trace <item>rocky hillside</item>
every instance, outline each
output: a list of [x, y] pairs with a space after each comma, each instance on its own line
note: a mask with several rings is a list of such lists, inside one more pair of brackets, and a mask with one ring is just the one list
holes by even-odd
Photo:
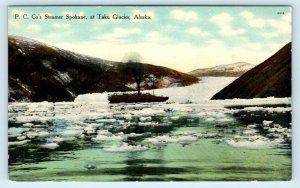
[[254, 67], [254, 65], [249, 63], [243, 62], [239, 62], [235, 63], [216, 66], [211, 68], [207, 68], [197, 69], [190, 72], [188, 74], [198, 77], [207, 76], [239, 76], [243, 74]]
[[212, 99], [223, 99], [242, 98], [246, 99], [253, 98], [278, 97], [291, 97], [291, 43], [289, 43], [286, 45], [276, 53], [262, 63], [258, 65], [249, 71], [244, 74], [222, 90], [213, 96]]
[[[73, 101], [76, 96], [80, 94], [99, 92], [128, 91], [135, 90], [132, 86], [133, 80], [120, 74], [118, 67], [119, 62], [109, 61], [79, 54], [69, 51], [57, 48], [37, 41], [22, 37], [16, 36], [9, 36], [8, 41], [9, 81], [9, 101], [30, 101], [34, 102], [45, 101]], [[168, 68], [145, 64], [144, 89], [150, 88], [150, 83], [149, 75], [152, 74], [157, 80], [155, 87], [158, 88], [174, 86], [184, 86], [199, 82], [196, 77], [173, 70]]]

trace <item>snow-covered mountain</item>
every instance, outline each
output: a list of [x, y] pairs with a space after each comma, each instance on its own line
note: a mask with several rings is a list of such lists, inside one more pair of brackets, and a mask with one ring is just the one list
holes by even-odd
[[[73, 101], [77, 95], [86, 93], [124, 91], [129, 91], [136, 90], [132, 87], [133, 79], [120, 74], [118, 66], [121, 62], [115, 62], [76, 53], [45, 44], [34, 40], [18, 36], [8, 36], [8, 43], [9, 79], [9, 101]], [[196, 77], [164, 67], [155, 66], [150, 64], [144, 64], [145, 73], [143, 87], [146, 89], [153, 86], [146, 82], [150, 82], [149, 75], [153, 75], [157, 81], [156, 88], [161, 88], [173, 86], [184, 86], [192, 84], [198, 81]]]
[[244, 62], [238, 62], [236, 63], [228, 64], [216, 66], [211, 68], [207, 68], [197, 69], [187, 73], [198, 77], [203, 76], [239, 76], [251, 69], [256, 65]]

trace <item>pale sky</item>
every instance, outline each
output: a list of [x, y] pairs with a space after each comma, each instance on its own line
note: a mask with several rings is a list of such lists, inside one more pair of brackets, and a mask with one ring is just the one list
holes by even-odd
[[[143, 57], [143, 63], [147, 63], [169, 67], [183, 72], [187, 72], [199, 68], [204, 68], [241, 61], [256, 64], [260, 63], [272, 55], [284, 45], [291, 41], [291, 8], [287, 6], [221, 6], [217, 7], [213, 6], [72, 6], [41, 6], [27, 7], [18, 6], [8, 8], [8, 33], [33, 39], [61, 48], [88, 55], [114, 61], [121, 61], [126, 53], [137, 52]], [[15, 19], [15, 14], [30, 16], [34, 14], [44, 16], [45, 14], [52, 15], [86, 15], [88, 20], [69, 20], [64, 18], [60, 20], [38, 19]], [[104, 14], [111, 16], [115, 14], [131, 16], [131, 20], [110, 19], [106, 20], [98, 19], [89, 19], [91, 15]], [[135, 14], [147, 15], [152, 18], [149, 20], [133, 20]]]

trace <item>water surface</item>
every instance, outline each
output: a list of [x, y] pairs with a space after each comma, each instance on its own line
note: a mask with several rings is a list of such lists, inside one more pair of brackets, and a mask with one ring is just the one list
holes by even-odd
[[[195, 99], [195, 93], [190, 94], [185, 93], [191, 97], [181, 98], [173, 92], [177, 89], [171, 88], [159, 92], [170, 93], [171, 99], [166, 103], [114, 104], [109, 104], [105, 101], [89, 100], [85, 96], [82, 101], [54, 103], [45, 102], [39, 103], [9, 103], [9, 176], [11, 180], [18, 181], [172, 181], [227, 180], [289, 180], [291, 176], [291, 98], [280, 99], [226, 100], [215, 101]], [[192, 90], [196, 87], [206, 87], [205, 83], [200, 83], [185, 89]], [[95, 94], [92, 98], [98, 100], [100, 95]], [[209, 86], [209, 81], [215, 81], [210, 79], [204, 80]], [[177, 91], [183, 91], [182, 87]]]

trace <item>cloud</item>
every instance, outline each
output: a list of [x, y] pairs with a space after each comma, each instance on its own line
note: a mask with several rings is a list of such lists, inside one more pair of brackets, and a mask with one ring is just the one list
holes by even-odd
[[71, 35], [75, 33], [73, 33], [74, 31], [72, 30], [66, 30], [62, 32], [61, 31], [57, 32], [52, 32], [45, 35], [45, 37], [47, 40], [54, 41], [59, 41], [64, 40], [69, 37], [73, 37]]
[[263, 27], [266, 25], [265, 20], [260, 18], [257, 18], [252, 12], [248, 11], [244, 11], [240, 13], [241, 16], [245, 19], [246, 19], [247, 22], [250, 27], [262, 28]]
[[282, 47], [279, 43], [271, 42], [272, 43], [268, 43], [267, 46], [273, 51], [277, 51]]
[[151, 32], [150, 32], [145, 35], [146, 40], [145, 41], [149, 43], [164, 43], [170, 41], [170, 38], [168, 37], [162, 36], [159, 32], [155, 31]]
[[19, 28], [20, 27], [20, 23], [16, 21], [12, 20], [9, 20], [8, 23], [8, 30], [15, 29]]
[[56, 39], [57, 39], [61, 36], [57, 33], [50, 33], [46, 35], [46, 38], [51, 40]]
[[197, 12], [191, 11], [185, 11], [178, 9], [174, 10], [173, 9], [170, 13], [171, 16], [175, 19], [183, 21], [189, 21], [193, 22], [194, 21], [198, 21], [198, 16]]
[[43, 29], [42, 28], [40, 25], [34, 24], [28, 24], [28, 26], [26, 28], [27, 31], [34, 32], [39, 32]]
[[260, 32], [260, 35], [265, 38], [269, 39], [274, 38], [280, 36], [279, 32], [275, 31], [271, 32]]
[[272, 27], [278, 31], [279, 33], [284, 34], [290, 34], [291, 32], [291, 14], [290, 13], [286, 14], [287, 15], [281, 17], [281, 19], [272, 19], [268, 20], [268, 25]]
[[273, 31], [267, 32], [260, 32], [260, 35], [265, 38], [270, 39], [283, 36], [284, 35], [290, 35], [289, 39], [287, 40], [291, 40], [292, 25], [291, 20], [291, 13], [287, 13], [287, 14], [283, 16], [279, 19], [270, 19], [266, 21], [268, 27], [273, 29]]
[[211, 34], [209, 32], [203, 31], [199, 28], [197, 27], [191, 27], [187, 29], [186, 32], [192, 35], [202, 37], [206, 36], [210, 36]]
[[71, 25], [69, 24], [55, 23], [51, 25], [53, 28], [58, 29], [70, 29], [71, 27]]
[[213, 23], [214, 23], [220, 27], [224, 27], [229, 25], [232, 21], [233, 19], [231, 15], [227, 13], [221, 13], [219, 14], [214, 16], [209, 20]]
[[210, 19], [210, 23], [211, 22], [215, 24], [220, 28], [219, 33], [220, 34], [227, 37], [235, 36], [240, 35], [245, 33], [245, 29], [242, 28], [238, 29], [233, 29], [231, 25], [233, 18], [230, 14], [226, 13], [221, 13], [219, 14], [214, 16]]
[[65, 11], [64, 10], [63, 15], [68, 15], [66, 14], [73, 15], [75, 14], [71, 11]]
[[[227, 44], [220, 40], [212, 39], [202, 45], [193, 45], [187, 42], [174, 44], [166, 42], [167, 43], [151, 43], [147, 41], [132, 43], [114, 43], [107, 41], [94, 41], [74, 43], [57, 43], [52, 45], [73, 51], [114, 61], [121, 61], [124, 55], [125, 54], [132, 51], [138, 52], [143, 58], [143, 62], [161, 66], [165, 66], [171, 68], [184, 72], [187, 72], [199, 68], [211, 67], [223, 64], [238, 62], [242, 61], [257, 64], [262, 62], [276, 52], [278, 49], [262, 47], [261, 43], [245, 42], [235, 45]], [[161, 36], [158, 32], [149, 32], [147, 36], [157, 37]], [[267, 43], [263, 45], [265, 46], [271, 45], [274, 46], [276, 45]], [[285, 45], [279, 43], [279, 47]], [[105, 50], [98, 50], [100, 49], [107, 49]]]
[[221, 30], [219, 32], [221, 35], [229, 37], [231, 36], [235, 36], [240, 35], [245, 33], [245, 29], [232, 29], [231, 26], [229, 26], [221, 28]]
[[124, 40], [131, 35], [137, 34], [141, 33], [141, 30], [138, 28], [129, 28], [131, 29], [125, 28], [115, 28], [113, 31], [113, 32], [102, 35], [97, 38], [100, 39], [107, 41], [116, 42]]

